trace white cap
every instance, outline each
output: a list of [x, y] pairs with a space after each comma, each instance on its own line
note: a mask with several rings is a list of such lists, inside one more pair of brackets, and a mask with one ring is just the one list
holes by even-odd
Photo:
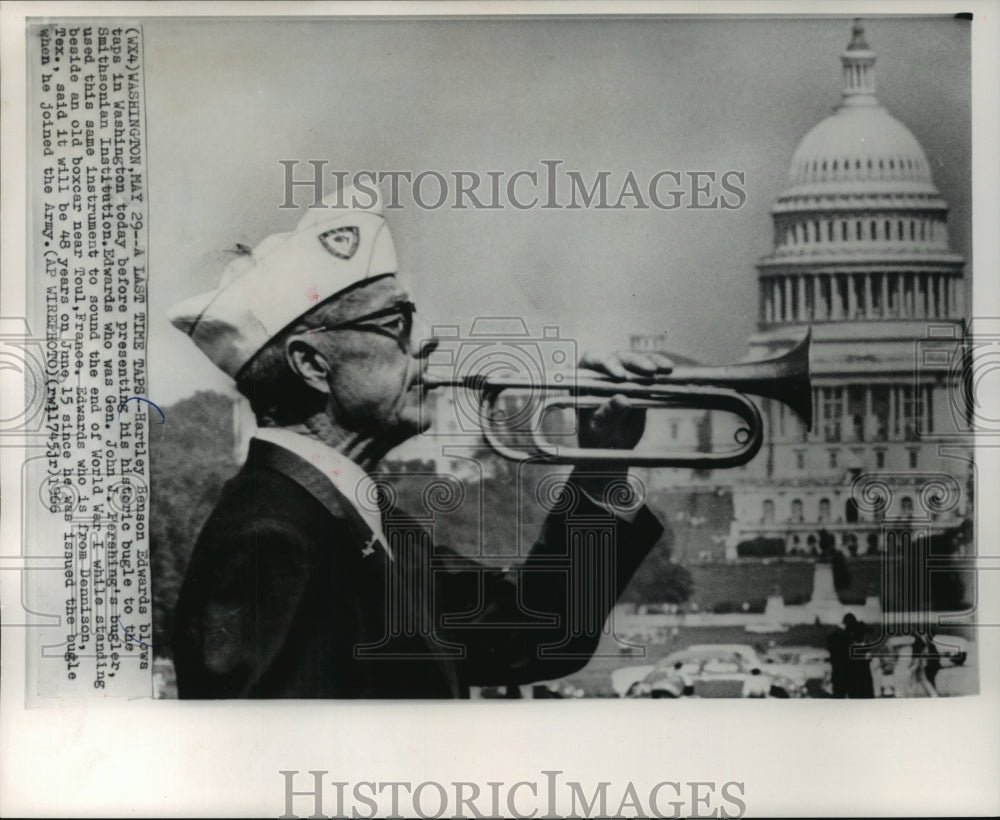
[[[187, 334], [211, 361], [233, 378], [269, 341], [290, 324], [322, 302], [363, 280], [397, 272], [397, 262], [393, 241], [382, 214], [382, 201], [376, 190], [374, 197], [347, 187], [339, 192], [332, 207], [310, 208], [293, 231], [268, 236], [251, 253], [237, 257], [225, 269], [217, 289], [188, 299], [172, 307], [168, 319]], [[371, 207], [357, 207], [370, 199]]]

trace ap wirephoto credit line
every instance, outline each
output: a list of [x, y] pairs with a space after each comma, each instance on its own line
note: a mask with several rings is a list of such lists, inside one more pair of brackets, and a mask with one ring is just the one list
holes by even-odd
[[[195, 16], [156, 5], [106, 16], [22, 15], [4, 23], [23, 50], [24, 305], [4, 301], [0, 349], [18, 389], [3, 392], [4, 497], [3, 594], [5, 693], [24, 723], [75, 710], [107, 721], [173, 722], [172, 753], [156, 760], [215, 801], [210, 811], [307, 816], [503, 816], [751, 816], [759, 812], [844, 812], [848, 796], [776, 794], [768, 764], [810, 786], [836, 767], [855, 779], [873, 816], [894, 805], [876, 786], [891, 749], [912, 757], [892, 775], [925, 783], [938, 771], [901, 737], [902, 725], [925, 726], [931, 751], [949, 719], [986, 725], [995, 713], [991, 529], [995, 390], [991, 382], [1000, 309], [981, 296], [992, 280], [991, 236], [977, 221], [997, 208], [978, 146], [996, 110], [975, 97], [984, 17], [971, 13], [733, 17], [722, 13], [522, 16], [279, 14]], [[400, 733], [442, 730], [440, 748], [483, 748], [413, 773], [376, 726], [396, 714]], [[232, 773], [192, 763], [237, 751], [254, 785], [232, 799]], [[961, 747], [945, 765], [973, 772], [996, 746]], [[588, 766], [599, 737], [608, 739], [608, 774]], [[757, 757], [761, 731], [787, 751]], [[540, 748], [569, 737], [564, 758]], [[792, 765], [787, 743], [811, 750]], [[203, 738], [184, 763], [190, 730]], [[489, 754], [516, 764], [491, 772]], [[187, 811], [180, 797], [156, 805]]]

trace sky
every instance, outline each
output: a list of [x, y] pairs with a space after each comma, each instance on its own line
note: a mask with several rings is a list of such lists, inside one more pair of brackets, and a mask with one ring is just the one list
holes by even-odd
[[[757, 325], [756, 263], [771, 247], [770, 207], [788, 182], [788, 165], [799, 140], [841, 100], [840, 55], [850, 39], [851, 18], [661, 18], [650, 19], [330, 20], [150, 20], [144, 23], [150, 217], [149, 357], [151, 398], [164, 405], [204, 388], [226, 389], [230, 383], [165, 317], [172, 303], [214, 287], [237, 242], [253, 247], [269, 234], [291, 229], [304, 211], [284, 208], [283, 160], [300, 160], [300, 177], [308, 160], [324, 160], [329, 170], [435, 171], [449, 178], [457, 171], [545, 174], [544, 160], [562, 160], [559, 173], [575, 169], [588, 184], [606, 170], [613, 200], [631, 170], [643, 188], [658, 171], [741, 171], [746, 202], [732, 209], [464, 209], [418, 207], [404, 183], [397, 209], [386, 212], [400, 261], [423, 319], [468, 330], [476, 316], [522, 316], [532, 336], [553, 325], [581, 348], [624, 348], [632, 334], [663, 334], [668, 349], [711, 363], [738, 361]], [[936, 184], [950, 205], [952, 249], [970, 258], [971, 157], [969, 25], [965, 21], [939, 17], [866, 19], [866, 38], [875, 52], [879, 100], [919, 139], [931, 163]], [[426, 182], [424, 201], [436, 199], [436, 184]], [[558, 199], [568, 200], [566, 177]]]

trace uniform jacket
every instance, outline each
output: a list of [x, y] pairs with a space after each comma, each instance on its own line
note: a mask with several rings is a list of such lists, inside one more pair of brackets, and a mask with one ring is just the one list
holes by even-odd
[[[438, 698], [467, 696], [470, 685], [517, 684], [562, 677], [583, 667], [595, 649], [611, 607], [663, 529], [645, 507], [631, 524], [615, 518], [569, 486], [563, 492], [577, 496], [577, 505], [557, 502], [528, 558], [519, 568], [503, 572], [431, 544], [425, 530], [406, 519], [391, 517], [385, 527], [394, 555], [372, 543], [372, 533], [356, 510], [321, 472], [305, 460], [272, 443], [253, 440], [245, 467], [228, 482], [194, 549], [175, 613], [174, 656], [180, 698]], [[594, 543], [595, 528], [605, 533], [604, 547]]]

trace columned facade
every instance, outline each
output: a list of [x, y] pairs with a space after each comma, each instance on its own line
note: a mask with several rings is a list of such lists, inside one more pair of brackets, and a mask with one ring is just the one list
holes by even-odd
[[[788, 409], [774, 400], [761, 402], [769, 435], [762, 454], [739, 472], [734, 489], [734, 521], [727, 551], [735, 558], [739, 542], [757, 537], [782, 538], [789, 553], [815, 554], [825, 545], [862, 553], [878, 549], [883, 520], [916, 521], [929, 533], [956, 526], [965, 511], [970, 462], [938, 454], [939, 441], [962, 427], [950, 401], [957, 373], [921, 368], [920, 341], [933, 337], [958, 362], [957, 349], [967, 308], [963, 258], [949, 250], [948, 207], [933, 182], [927, 157], [913, 134], [881, 105], [876, 96], [875, 61], [860, 25], [855, 25], [852, 39], [842, 56], [844, 87], [840, 106], [803, 138], [790, 163], [790, 185], [773, 206], [773, 251], [759, 261], [759, 332], [750, 339], [751, 358], [765, 358], [785, 351], [812, 328], [813, 427], [811, 431]], [[888, 506], [867, 502], [858, 482], [875, 481], [888, 488]], [[929, 503], [928, 486], [960, 489], [954, 504]]]

